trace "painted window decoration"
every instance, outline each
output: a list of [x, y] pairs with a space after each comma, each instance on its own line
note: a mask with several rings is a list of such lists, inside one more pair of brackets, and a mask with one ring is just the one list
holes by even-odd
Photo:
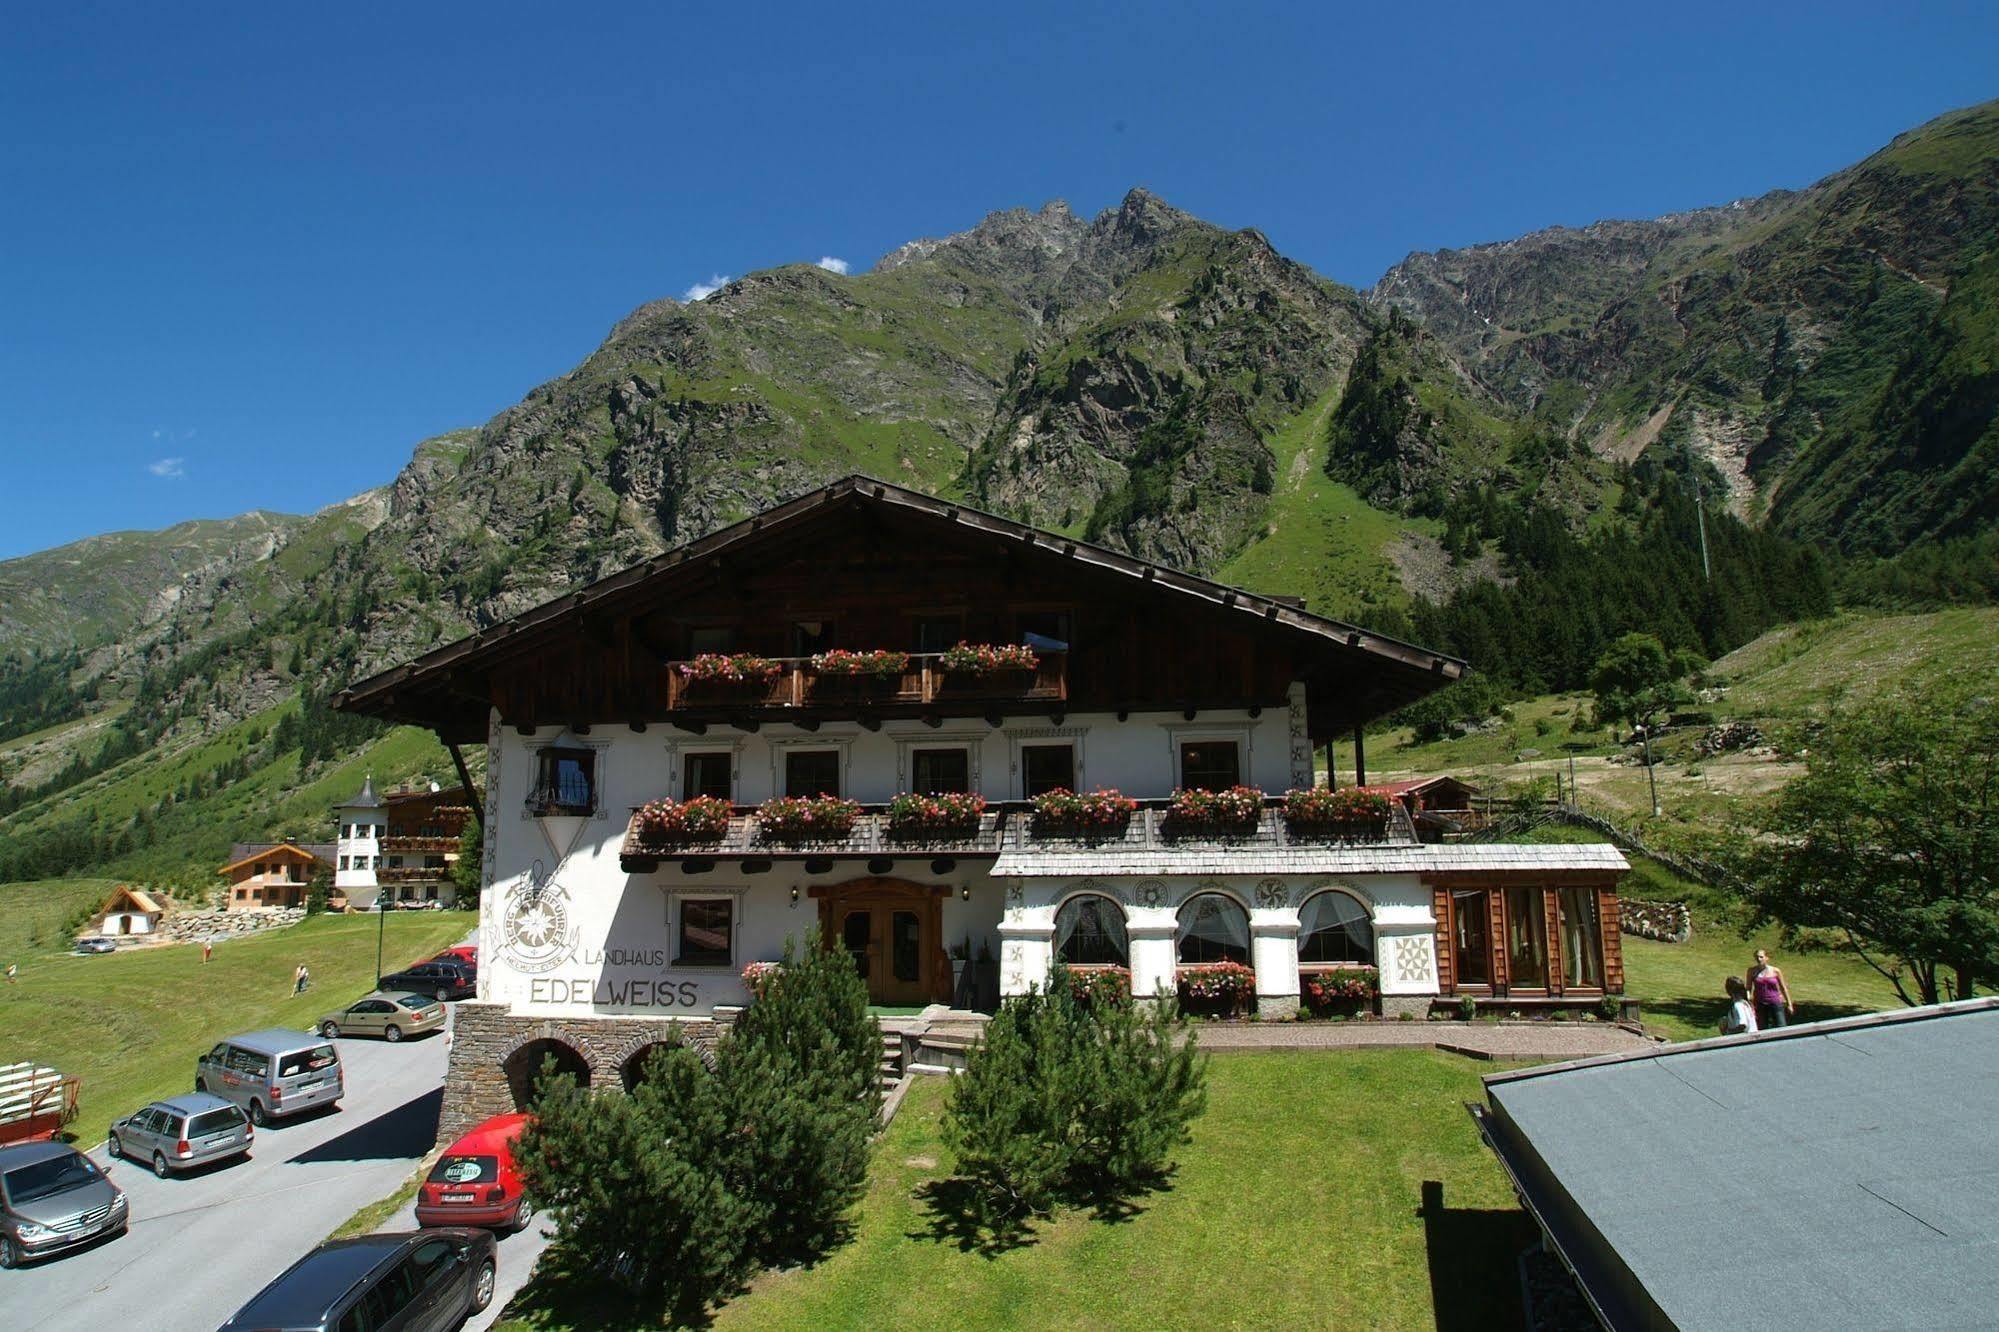
[[1128, 936], [1122, 907], [1110, 898], [1094, 894], [1084, 894], [1068, 899], [1057, 912], [1053, 942], [1056, 959], [1069, 966], [1129, 966]]
[[594, 812], [596, 803], [595, 754], [587, 749], [548, 747], [539, 751], [537, 757], [537, 780], [529, 801], [531, 811], [543, 815], [586, 815]]
[[1240, 785], [1240, 748], [1235, 740], [1210, 740], [1182, 743], [1179, 748], [1180, 786], [1185, 789], [1216, 791], [1225, 791]]
[[1247, 912], [1235, 900], [1220, 893], [1209, 892], [1195, 895], [1180, 909], [1177, 947], [1179, 964], [1190, 965], [1230, 962], [1247, 965], [1249, 961], [1250, 933]]
[[1374, 930], [1367, 907], [1345, 892], [1323, 891], [1309, 899], [1300, 912], [1299, 957], [1300, 964], [1349, 964], [1370, 965], [1376, 962]]
[[1570, 988], [1602, 988], [1604, 983], [1601, 932], [1596, 891], [1592, 888], [1569, 886], [1561, 889], [1558, 896], [1561, 925], [1561, 946], [1565, 985]]
[[727, 898], [706, 899], [686, 898], [680, 900], [680, 922], [676, 966], [727, 966], [733, 961], [732, 939], [733, 901]]

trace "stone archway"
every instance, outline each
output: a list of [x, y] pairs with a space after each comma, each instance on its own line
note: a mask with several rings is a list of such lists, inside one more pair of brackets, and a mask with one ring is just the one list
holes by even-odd
[[540, 1098], [543, 1079], [551, 1073], [572, 1075], [580, 1087], [589, 1088], [591, 1081], [591, 1067], [583, 1054], [567, 1042], [551, 1037], [538, 1037], [521, 1043], [506, 1056], [503, 1066], [515, 1108], [522, 1111], [531, 1111]]

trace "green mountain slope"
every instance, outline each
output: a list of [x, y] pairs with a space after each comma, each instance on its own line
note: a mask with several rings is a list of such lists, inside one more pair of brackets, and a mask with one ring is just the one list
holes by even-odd
[[[1999, 102], [1943, 116], [1808, 189], [1646, 222], [1608, 222], [1577, 230], [1556, 228], [1510, 242], [1411, 256], [1377, 283], [1371, 298], [1403, 312], [1442, 338], [1503, 398], [1605, 457], [1629, 460], [1648, 450], [1689, 448], [1714, 466], [1739, 513], [1770, 517], [1783, 531], [1857, 551], [1891, 553], [1908, 541], [1963, 532], [1995, 518], [1989, 456], [1975, 449], [1991, 420], [1990, 393], [1977, 368], [1992, 337], [1990, 259], [1999, 243]], [[1884, 470], [1898, 476], [1877, 489], [1867, 479]], [[1950, 358], [1938, 346], [1947, 339], [1963, 351]]]

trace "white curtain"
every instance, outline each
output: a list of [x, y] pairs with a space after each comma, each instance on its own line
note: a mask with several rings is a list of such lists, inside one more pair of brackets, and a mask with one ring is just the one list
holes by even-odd
[[1342, 892], [1328, 891], [1313, 896], [1301, 910], [1300, 961], [1310, 963], [1351, 962], [1373, 964], [1375, 960], [1373, 928], [1366, 908], [1354, 898]]
[[1128, 964], [1128, 939], [1122, 909], [1118, 904], [1103, 896], [1083, 895], [1071, 899], [1059, 909], [1055, 922], [1054, 949], [1057, 960], [1074, 965]]
[[1205, 893], [1190, 899], [1179, 912], [1179, 960], [1183, 963], [1230, 961], [1247, 963], [1250, 937], [1248, 917], [1243, 908], [1231, 898], [1215, 893]]

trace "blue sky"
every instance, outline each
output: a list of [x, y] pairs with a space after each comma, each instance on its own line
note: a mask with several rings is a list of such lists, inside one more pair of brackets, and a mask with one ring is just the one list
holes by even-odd
[[1999, 95], [1999, 6], [1366, 6], [933, 4], [903, 8], [453, 5], [204, 7], [16, 6], [0, 47], [0, 557], [107, 530], [268, 508], [306, 511], [391, 479], [419, 438], [483, 420], [584, 357], [631, 307], [722, 275], [830, 255], [860, 270], [906, 238], [966, 228], [990, 210], [1062, 197], [1089, 214], [1139, 184], [1218, 224], [1261, 227], [1279, 248], [1337, 279], [1364, 285], [1408, 251], [1507, 237], [1545, 225], [1660, 213], [1811, 182], [1939, 112]]

